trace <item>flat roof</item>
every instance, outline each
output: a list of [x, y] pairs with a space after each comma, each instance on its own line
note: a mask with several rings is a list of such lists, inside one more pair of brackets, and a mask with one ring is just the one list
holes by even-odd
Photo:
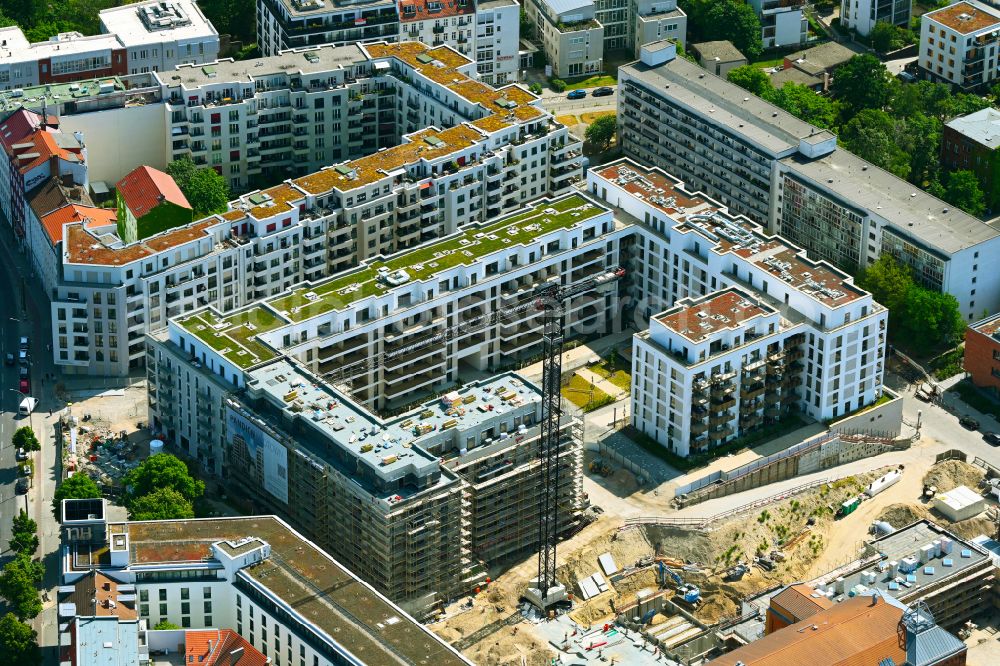
[[[272, 406], [279, 406], [286, 420], [303, 419], [329, 442], [348, 452], [349, 456], [371, 469], [375, 476], [390, 480], [400, 478], [410, 473], [421, 478], [439, 469], [439, 458], [455, 435], [470, 431], [480, 432], [505, 414], [537, 412], [541, 399], [538, 388], [512, 373], [504, 373], [479, 382], [469, 384], [391, 419], [382, 419], [361, 408], [349, 397], [284, 359], [248, 372], [248, 390], [266, 393]], [[327, 447], [312, 447], [299, 437], [296, 441], [319, 457], [335, 465], [329, 458]]]
[[966, 137], [990, 149], [995, 149], [1000, 146], [1000, 111], [992, 107], [988, 107], [979, 111], [952, 119], [945, 125]]
[[256, 336], [279, 327], [287, 323], [263, 305], [259, 305], [222, 317], [216, 316], [211, 310], [205, 309], [177, 320], [189, 332], [218, 352], [228, 360], [242, 369], [246, 369], [274, 359], [278, 354], [272, 349], [258, 340]]
[[984, 4], [973, 0], [956, 3], [935, 11], [929, 12], [923, 15], [961, 34], [968, 34], [992, 27], [1000, 22], [1000, 15], [996, 14], [995, 10]]
[[700, 66], [681, 57], [676, 57], [661, 65], [651, 67], [641, 62], [625, 65], [621, 69], [648, 86], [656, 96], [669, 98], [701, 114], [702, 119], [724, 127], [726, 132], [736, 134], [751, 143], [777, 154], [800, 148], [800, 141], [816, 144], [835, 138], [831, 132], [817, 128], [739, 87], [707, 71]]
[[180, 65], [174, 70], [153, 73], [157, 78], [168, 86], [180, 85], [188, 89], [229, 82], [247, 83], [275, 76], [305, 75], [349, 67], [367, 62], [367, 57], [357, 44], [339, 46], [329, 45], [283, 52], [273, 56], [247, 60], [221, 59], [209, 63]]
[[12, 30], [1, 35], [3, 39], [9, 40], [7, 46], [0, 48], [0, 64], [28, 62], [50, 58], [56, 61], [85, 53], [96, 53], [104, 51], [110, 60], [112, 50], [121, 50], [123, 47], [115, 34], [82, 35], [78, 32], [65, 32], [45, 41], [30, 43], [19, 38]]
[[915, 186], [845, 150], [836, 150], [826, 156], [812, 160], [796, 154], [780, 161], [792, 173], [808, 179], [831, 191], [860, 210], [867, 210], [888, 220], [898, 233], [918, 239], [921, 243], [947, 254], [953, 253], [997, 237], [1000, 231], [981, 220], [927, 193]]
[[378, 278], [380, 270], [392, 274], [405, 269], [410, 282], [426, 280], [439, 272], [461, 265], [469, 265], [487, 254], [525, 244], [548, 232], [570, 228], [607, 211], [579, 194], [574, 193], [555, 200], [545, 199], [537, 200], [525, 207], [524, 212], [506, 217], [488, 225], [471, 225], [437, 242], [402, 251], [385, 259], [375, 259], [354, 270], [314, 284], [308, 284], [267, 301], [268, 306], [289, 320], [297, 322], [346, 306], [362, 298], [383, 295], [395, 287]]
[[1000, 313], [996, 313], [984, 319], [970, 325], [970, 328], [985, 335], [997, 338], [997, 334], [1000, 329]]
[[75, 636], [76, 652], [79, 662], [94, 666], [130, 666], [139, 663], [139, 646], [138, 625], [136, 621], [122, 622], [114, 615], [104, 617], [77, 618], [75, 622]]
[[153, 255], [199, 238], [206, 237], [208, 228], [222, 223], [219, 219], [213, 216], [182, 227], [178, 227], [165, 232], [128, 245], [123, 245], [117, 233], [98, 236], [89, 229], [86, 223], [71, 224], [65, 227], [63, 240], [65, 261], [69, 263], [95, 265], [121, 266]]
[[395, 8], [395, 2], [391, 0], [361, 0], [355, 3], [348, 0], [278, 0], [292, 18], [307, 18], [318, 14], [373, 7], [383, 5], [387, 8]]
[[[127, 47], [175, 41], [181, 42], [199, 40], [208, 37], [217, 37], [218, 33], [212, 24], [204, 15], [196, 3], [191, 0], [154, 0], [150, 2], [131, 4], [106, 9], [99, 12], [98, 16], [106, 31], [118, 35], [123, 45]], [[152, 12], [148, 23], [142, 19], [142, 14], [148, 11]], [[167, 11], [162, 13], [161, 4], [167, 4]]]
[[701, 342], [720, 331], [737, 329], [745, 322], [758, 317], [777, 314], [776, 310], [765, 304], [758, 301], [741, 291], [732, 288], [717, 292], [697, 300], [684, 299], [676, 306], [654, 317], [664, 326], [695, 343]]
[[15, 94], [13, 90], [0, 91], [0, 110], [6, 111], [28, 106], [39, 110], [44, 102], [57, 106], [63, 103], [94, 99], [124, 92], [128, 89], [119, 76], [108, 76], [94, 79], [87, 79], [64, 83], [39, 85], [22, 88], [21, 93]]
[[654, 167], [643, 167], [628, 159], [622, 159], [596, 169], [598, 175], [664, 212], [677, 222], [675, 228], [682, 231], [688, 228], [699, 231], [710, 242], [715, 243], [714, 250], [718, 253], [732, 252], [807, 296], [830, 307], [839, 307], [867, 294], [854, 285], [852, 278], [827, 264], [809, 259], [806, 253], [779, 236], [767, 236], [759, 226], [744, 217], [732, 217], [726, 208], [700, 192], [688, 193], [681, 181]]
[[367, 663], [390, 664], [413, 664], [432, 663], [438, 666], [469, 665], [468, 661], [446, 643], [281, 520], [273, 516], [166, 521], [133, 522], [126, 525], [130, 544], [130, 563], [134, 565], [184, 563], [198, 563], [212, 555], [211, 545], [220, 541], [236, 540], [251, 535], [271, 545], [271, 556], [259, 563], [243, 569], [241, 573], [283, 600], [296, 614]]
[[475, 14], [476, 8], [474, 0], [399, 0], [399, 18], [401, 23], [442, 19], [448, 17]]

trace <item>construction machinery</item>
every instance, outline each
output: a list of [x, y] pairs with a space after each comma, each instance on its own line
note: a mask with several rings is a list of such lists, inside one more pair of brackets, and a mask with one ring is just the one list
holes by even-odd
[[679, 597], [687, 604], [691, 606], [695, 606], [699, 604], [701, 600], [700, 593], [700, 588], [694, 585], [686, 583], [679, 574], [665, 564], [664, 560], [658, 560], [657, 564], [659, 572], [660, 583], [662, 587], [666, 587], [668, 577], [673, 581]]
[[592, 293], [615, 284], [627, 273], [623, 267], [614, 267], [573, 284], [565, 285], [558, 279], [545, 282], [537, 286], [529, 297], [510, 307], [472, 317], [467, 321], [426, 337], [411, 344], [340, 368], [323, 376], [334, 383], [349, 382], [354, 376], [378, 367], [382, 362], [437, 344], [446, 344], [454, 338], [483, 330], [515, 315], [534, 309], [541, 313], [543, 354], [542, 367], [542, 412], [540, 426], [540, 454], [543, 495], [541, 500], [538, 524], [538, 572], [525, 596], [543, 610], [566, 598], [566, 590], [556, 582], [556, 550], [559, 509], [557, 499], [561, 404], [561, 361], [563, 345], [564, 303], [570, 299]]
[[726, 581], [739, 581], [749, 572], [750, 568], [746, 563], [741, 562], [726, 570], [723, 579]]

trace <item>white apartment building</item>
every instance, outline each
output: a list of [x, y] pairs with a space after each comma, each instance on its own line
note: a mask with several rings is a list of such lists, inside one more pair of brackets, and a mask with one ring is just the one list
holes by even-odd
[[447, 45], [471, 59], [475, 59], [476, 15], [477, 10], [474, 0], [399, 0], [399, 41], [418, 41], [429, 46], [438, 46]]
[[762, 32], [762, 41], [764, 48], [772, 48], [806, 43], [808, 35], [808, 22], [803, 10], [805, 4], [804, 0], [749, 0], [761, 20]]
[[396, 40], [400, 30], [397, 0], [366, 0], [359, 2], [348, 0], [256, 0], [257, 40], [264, 56], [272, 56], [286, 50], [329, 44], [338, 45], [375, 42], [391, 42]]
[[975, 322], [985, 310], [1000, 310], [1000, 272], [986, 270], [985, 258], [1000, 252], [1000, 231], [838, 147], [834, 134], [804, 122], [682, 58], [676, 58], [671, 44], [644, 47], [643, 66], [625, 65], [619, 71], [619, 140], [626, 154], [645, 164], [655, 165], [683, 180], [689, 189], [698, 190], [806, 250], [811, 258], [825, 260], [851, 274], [889, 253], [908, 266], [925, 286], [955, 295], [963, 316]]
[[106, 9], [99, 13], [102, 35], [84, 36], [77, 32], [61, 33], [45, 42], [29, 43], [20, 28], [14, 26], [0, 29], [0, 89], [9, 90], [44, 84], [58, 84], [82, 79], [156, 71], [169, 71], [179, 64], [212, 62], [219, 57], [219, 36], [212, 24], [207, 20], [194, 0], [155, 0]]
[[[179, 115], [173, 125], [172, 138], [189, 137], [222, 143], [270, 128], [294, 135], [292, 116], [287, 131], [277, 129], [294, 111], [323, 124], [309, 153], [317, 154], [323, 130], [345, 125], [349, 144], [365, 147], [367, 138], [351, 141], [358, 132], [352, 118], [379, 103], [387, 114], [406, 113], [402, 128], [392, 123], [392, 147], [246, 195], [231, 204], [233, 210], [129, 244], [123, 243], [112, 224], [70, 216], [54, 218], [54, 233], [39, 233], [38, 263], [53, 266], [46, 290], [52, 300], [54, 361], [66, 372], [119, 376], [144, 363], [143, 334], [163, 329], [168, 319], [210, 305], [223, 314], [357, 265], [359, 261], [394, 253], [452, 233], [468, 225], [497, 218], [539, 197], [565, 194], [581, 176], [581, 144], [539, 107], [535, 96], [515, 85], [499, 91], [464, 76], [475, 64], [447, 48], [429, 49], [418, 42], [399, 45], [368, 45], [370, 60], [356, 47], [330, 47], [279, 56], [311, 64], [306, 55], [332, 59], [351, 48], [350, 67], [328, 69], [329, 77], [303, 80], [279, 68], [287, 78], [270, 96], [265, 75], [259, 93], [253, 80], [236, 90], [231, 83], [185, 90], [168, 109]], [[443, 86], [428, 76], [440, 73], [444, 59], [454, 64], [449, 85]], [[266, 138], [260, 141], [260, 154], [275, 150]], [[350, 77], [357, 93], [335, 84]], [[396, 141], [396, 131], [422, 128]], [[241, 154], [254, 149], [232, 148]]]
[[969, 0], [956, 3], [935, 11], [928, 12], [921, 17], [920, 39], [918, 45], [918, 66], [929, 80], [951, 84], [966, 90], [982, 89], [993, 84], [1000, 68], [1000, 10], [975, 0]]
[[[175, 653], [181, 632], [148, 630], [164, 619], [185, 629], [232, 629], [273, 664], [317, 666], [411, 663], [429, 660], [442, 666], [469, 666], [471, 662], [419, 622], [278, 517], [268, 516], [118, 523], [105, 519], [102, 500], [68, 500], [64, 508], [61, 582], [66, 588], [95, 576], [101, 581], [101, 596], [139, 618], [131, 621], [130, 635], [113, 626], [105, 630], [132, 641], [121, 646], [121, 655], [132, 655], [138, 664], [166, 646]], [[112, 613], [99, 613], [113, 624], [130, 624]], [[92, 611], [71, 604], [60, 609], [85, 615]], [[218, 663], [234, 663], [241, 655], [222, 660]], [[66, 634], [63, 645], [70, 645], [73, 637]]]
[[855, 29], [861, 36], [867, 36], [878, 22], [887, 22], [903, 27], [909, 27], [912, 0], [841, 0], [840, 18], [842, 26], [847, 29]]
[[500, 86], [518, 81], [520, 69], [520, 6], [516, 0], [483, 0], [477, 3], [476, 12], [475, 57], [479, 80], [491, 85]]
[[687, 16], [677, 5], [676, 0], [633, 0], [629, 6], [629, 13], [632, 23], [625, 46], [633, 49], [635, 57], [639, 57], [642, 46], [663, 40], [671, 40], [684, 45], [686, 41]]
[[775, 422], [792, 410], [826, 421], [873, 403], [881, 395], [887, 311], [853, 283], [851, 277], [822, 262], [810, 260], [803, 251], [740, 217], [733, 217], [725, 208], [657, 169], [647, 169], [622, 160], [588, 172], [587, 190], [638, 221], [632, 283], [640, 286], [636, 294], [637, 320], [649, 318], [649, 329], [635, 335], [633, 349], [632, 415], [634, 425], [679, 455], [701, 453], [767, 423]]

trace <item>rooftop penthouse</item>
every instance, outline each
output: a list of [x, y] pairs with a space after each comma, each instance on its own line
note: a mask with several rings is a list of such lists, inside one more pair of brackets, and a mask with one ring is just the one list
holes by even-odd
[[[493, 442], [479, 441], [478, 435], [515, 415], [530, 414], [533, 422], [539, 414], [541, 399], [537, 388], [509, 372], [467, 385], [394, 418], [382, 419], [361, 408], [348, 396], [286, 359], [249, 371], [247, 389], [251, 397], [264, 397], [270, 405], [281, 410], [283, 424], [301, 420], [306, 430], [315, 431], [323, 445], [310, 445], [310, 439], [297, 435], [294, 440], [312, 454], [342, 470], [360, 483], [369, 478], [378, 480], [373, 490], [389, 506], [403, 498], [403, 479], [428, 477], [437, 472], [442, 456], [464, 454], [467, 449], [467, 433], [475, 434], [473, 447]], [[497, 442], [510, 437], [516, 432], [497, 427]], [[337, 450], [331, 453], [331, 443]]]
[[436, 286], [432, 279], [444, 271], [475, 264], [503, 250], [525, 246], [555, 232], [572, 228], [581, 223], [608, 214], [606, 210], [577, 193], [554, 201], [539, 200], [523, 212], [484, 226], [472, 226], [437, 242], [365, 263], [356, 270], [313, 284], [308, 284], [276, 298], [261, 302], [243, 311], [222, 318], [206, 309], [176, 321], [181, 328], [206, 344], [242, 370], [274, 358], [282, 328], [349, 307], [362, 299], [385, 296], [407, 284], [426, 283]]
[[687, 303], [683, 301], [677, 306], [657, 316], [656, 320], [672, 331], [678, 333], [694, 343], [700, 342], [723, 330], [738, 330], [746, 323], [756, 318], [777, 314], [776, 310], [764, 304], [748, 299], [746, 295], [734, 289], [719, 291], [696, 301]]
[[819, 303], [834, 308], [865, 296], [865, 292], [854, 285], [851, 277], [825, 263], [810, 260], [804, 252], [779, 236], [766, 235], [758, 225], [741, 216], [733, 217], [724, 206], [699, 192], [688, 192], [681, 181], [656, 168], [643, 167], [625, 158], [595, 170], [590, 177], [598, 178], [633, 198], [632, 203], [610, 194], [606, 200], [622, 207], [639, 219], [644, 216], [634, 214], [635, 202], [642, 202], [666, 214], [674, 223], [674, 229], [681, 233], [693, 231], [705, 237], [712, 244], [712, 250], [719, 255], [733, 253], [751, 265]]

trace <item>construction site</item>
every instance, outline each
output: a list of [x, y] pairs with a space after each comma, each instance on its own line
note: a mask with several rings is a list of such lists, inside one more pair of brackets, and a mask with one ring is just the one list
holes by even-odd
[[[931, 520], [963, 540], [997, 533], [996, 502], [981, 496], [989, 487], [986, 469], [956, 459], [914, 467], [885, 467], [823, 483], [803, 491], [780, 496], [717, 519], [631, 518], [615, 514], [607, 504], [580, 533], [559, 545], [557, 580], [572, 592], [572, 605], [554, 621], [545, 619], [518, 601], [534, 572], [535, 560], [529, 559], [492, 580], [480, 593], [453, 604], [431, 628], [478, 664], [547, 664], [555, 657], [566, 663], [595, 663], [611, 659], [616, 663], [654, 663], [663, 656], [685, 664], [700, 662], [723, 649], [728, 628], [741, 623], [755, 624], [744, 601], [797, 582], [817, 580], [862, 558], [872, 539], [924, 520]], [[934, 506], [945, 494], [963, 486], [984, 501], [981, 507], [954, 523]], [[643, 496], [646, 504], [658, 496], [638, 490], [629, 472], [621, 469], [600, 481], [605, 486], [619, 485]], [[993, 568], [984, 557], [991, 581]], [[994, 608], [992, 597], [983, 608]]]

